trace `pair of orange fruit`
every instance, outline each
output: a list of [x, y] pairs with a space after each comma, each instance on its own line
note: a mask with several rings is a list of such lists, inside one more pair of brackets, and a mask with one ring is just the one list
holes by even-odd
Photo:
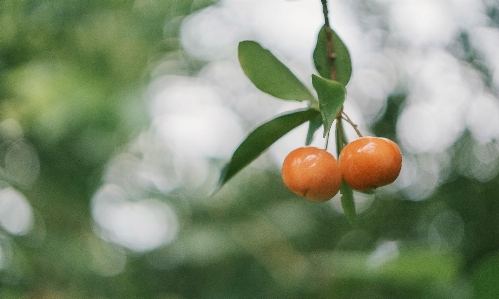
[[294, 193], [313, 201], [322, 202], [331, 199], [341, 189], [342, 179], [353, 189], [363, 191], [387, 185], [393, 182], [399, 175], [402, 163], [402, 157], [401, 152], [397, 144], [387, 138], [369, 137], [362, 137], [347, 144], [340, 153], [338, 162], [335, 157], [325, 150], [314, 147], [304, 147], [296, 149], [289, 153], [283, 162], [282, 175], [285, 185]]

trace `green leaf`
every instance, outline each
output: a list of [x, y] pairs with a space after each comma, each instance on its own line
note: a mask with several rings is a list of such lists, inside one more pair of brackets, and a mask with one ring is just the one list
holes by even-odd
[[315, 104], [317, 101], [308, 88], [280, 61], [269, 51], [256, 42], [252, 41], [243, 41], [239, 43], [238, 52], [239, 61], [242, 68], [247, 77], [251, 80], [256, 87], [262, 91], [280, 99], [300, 101], [307, 100]]
[[318, 115], [318, 116], [310, 120], [305, 144], [308, 146], [312, 143], [315, 133], [322, 125], [323, 124], [322, 119], [320, 115]]
[[251, 132], [243, 142], [239, 146], [234, 153], [229, 163], [224, 167], [216, 190], [218, 190], [241, 170], [254, 160], [276, 141], [290, 131], [303, 123], [319, 116], [319, 111], [312, 109], [301, 109], [281, 115], [261, 125]]
[[319, 109], [321, 113], [323, 121], [324, 127], [324, 137], [326, 136], [330, 129], [333, 122], [340, 111], [345, 100], [346, 93], [345, 89], [340, 83], [322, 78], [312, 74], [312, 80], [313, 86], [317, 92], [319, 99]]
[[[333, 43], [333, 47], [335, 55], [334, 64], [336, 71], [336, 81], [340, 83], [344, 86], [346, 86], [350, 79], [352, 72], [352, 67], [351, 58], [348, 50], [343, 42], [337, 34], [330, 28], [328, 29], [331, 30]], [[325, 78], [331, 79], [329, 60], [327, 56], [327, 52], [325, 32], [325, 26], [323, 26], [318, 35], [317, 44], [313, 54], [314, 65], [321, 76]]]
[[346, 217], [352, 225], [356, 225], [357, 223], [357, 217], [355, 207], [353, 192], [352, 188], [344, 181], [342, 181], [342, 185], [340, 190], [341, 196], [341, 202], [344, 213]]

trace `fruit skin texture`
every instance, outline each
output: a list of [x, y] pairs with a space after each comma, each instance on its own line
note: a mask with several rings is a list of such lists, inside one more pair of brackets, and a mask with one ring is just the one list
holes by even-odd
[[402, 155], [400, 150], [396, 143], [386, 138], [370, 137], [362, 137], [351, 142], [344, 147], [340, 154], [339, 159], [342, 177], [348, 185], [354, 189], [362, 191], [371, 189], [387, 185], [393, 182], [398, 176], [400, 172], [402, 163]]
[[314, 147], [301, 147], [290, 152], [284, 160], [282, 170], [282, 175], [284, 183], [293, 193], [306, 198], [312, 201], [321, 202], [327, 201], [337, 194], [340, 189], [342, 181], [339, 164], [335, 157], [325, 150]]

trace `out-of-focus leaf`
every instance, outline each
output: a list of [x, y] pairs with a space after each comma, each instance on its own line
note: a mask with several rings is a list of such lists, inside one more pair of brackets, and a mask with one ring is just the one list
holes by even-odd
[[275, 97], [286, 100], [291, 100], [300, 101], [307, 100], [311, 102], [316, 102], [315, 98], [307, 87], [280, 61], [269, 51], [256, 42], [252, 41], [243, 41], [239, 43], [238, 52], [238, 56], [241, 67], [246, 75], [258, 89]]
[[411, 249], [402, 249], [398, 252], [394, 252], [397, 256], [387, 260], [386, 262], [381, 261], [374, 261], [374, 264], [368, 260], [368, 266], [371, 266], [377, 273], [379, 277], [398, 284], [412, 285], [429, 283], [438, 284], [448, 284], [454, 280], [458, 275], [460, 266], [460, 261], [459, 256], [451, 252], [436, 252], [436, 251], [413, 248]]
[[346, 90], [340, 83], [322, 78], [316, 75], [312, 75], [312, 80], [313, 86], [317, 92], [319, 99], [319, 107], [322, 117], [324, 125], [324, 137], [325, 137], [337, 115], [341, 109], [345, 99], [346, 94]]
[[323, 123], [322, 120], [322, 119], [318, 114], [318, 116], [310, 120], [305, 144], [308, 146], [312, 143], [315, 132], [320, 128]]
[[243, 142], [239, 146], [234, 153], [229, 163], [224, 167], [217, 187], [217, 191], [219, 189], [228, 181], [241, 170], [254, 160], [276, 141], [291, 130], [304, 123], [318, 116], [320, 112], [314, 109], [306, 109], [304, 110], [299, 110], [281, 115], [261, 125], [251, 132]]
[[478, 299], [488, 299], [499, 298], [499, 284], [497, 283], [499, 280], [499, 254], [494, 254], [494, 255], [487, 258], [479, 264], [479, 265], [474, 271], [472, 276], [473, 288], [474, 292], [473, 294], [473, 298]]
[[[362, 279], [368, 281], [388, 281], [391, 285], [408, 286], [426, 286], [430, 283], [434, 285], [438, 284], [443, 285], [450, 284], [458, 275], [461, 262], [459, 256], [450, 252], [440, 252], [426, 249], [410, 248], [400, 248], [395, 244], [393, 247], [388, 244], [387, 248], [379, 248], [379, 252], [364, 253], [342, 252], [325, 252], [311, 256], [311, 260], [317, 265], [316, 271], [324, 280], [341, 278], [352, 279]], [[478, 298], [498, 298], [496, 297], [475, 297]]]
[[[337, 34], [330, 28], [328, 29], [331, 30], [333, 45], [333, 49], [335, 54], [334, 63], [336, 74], [336, 81], [337, 81], [344, 86], [346, 86], [350, 79], [352, 72], [352, 67], [351, 58], [348, 50], [343, 42]], [[331, 79], [329, 60], [327, 56], [327, 52], [325, 30], [326, 27], [323, 26], [318, 35], [316, 47], [313, 54], [314, 65], [321, 76], [325, 78]]]

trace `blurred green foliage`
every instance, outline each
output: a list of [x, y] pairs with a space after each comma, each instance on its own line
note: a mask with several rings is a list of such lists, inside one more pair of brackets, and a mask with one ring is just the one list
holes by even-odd
[[12, 239], [6, 236], [13, 255], [12, 264], [4, 268], [1, 274], [0, 298], [92, 298], [109, 296], [113, 298], [150, 298], [149, 289], [138, 282], [132, 283], [135, 270], [108, 283], [93, 273], [89, 267], [90, 257], [90, 246], [110, 246], [93, 235], [89, 202], [93, 193], [100, 183], [102, 171], [110, 156], [149, 123], [142, 97], [142, 91], [149, 78], [150, 68], [165, 55], [175, 55], [184, 66], [174, 70], [179, 73], [189, 71], [189, 60], [179, 47], [178, 35], [181, 20], [194, 11], [212, 3], [208, 1], [69, 1], [65, 0], [47, 1], [1, 0], [0, 6], [0, 120], [16, 120], [21, 127], [20, 131], [8, 121], [2, 123], [2, 144], [10, 144], [27, 140], [36, 150], [40, 163], [40, 174], [34, 185], [27, 185], [3, 168], [2, 173], [8, 183], [20, 188], [35, 210], [35, 230], [26, 235]]
[[[368, 210], [359, 215], [359, 224], [354, 229], [344, 216], [332, 210], [329, 204], [311, 203], [292, 195], [282, 184], [278, 170], [253, 167], [244, 170], [211, 200], [189, 191], [188, 186], [176, 193], [159, 195], [177, 207], [182, 226], [177, 237], [172, 243], [147, 253], [137, 253], [104, 240], [95, 234], [89, 201], [101, 183], [102, 173], [111, 156], [125, 147], [149, 121], [142, 98], [143, 86], [149, 82], [151, 69], [164, 57], [177, 61], [175, 66], [163, 72], [186, 75], [195, 74], [201, 64], [182, 51], [179, 36], [180, 24], [185, 17], [213, 2], [194, 0], [121, 1], [31, 0], [0, 0], [0, 151], [15, 145], [38, 154], [39, 169], [21, 158], [15, 165], [40, 171], [35, 181], [17, 168], [9, 169], [7, 159], [1, 163], [2, 188], [13, 186], [25, 195], [33, 209], [33, 229], [25, 235], [17, 236], [4, 230], [0, 234], [0, 298], [7, 298], [280, 298], [498, 298], [499, 262], [499, 177], [485, 183], [458, 174], [459, 155], [468, 151], [474, 142], [467, 132], [452, 147], [451, 179], [425, 201], [411, 202], [406, 195], [378, 193]], [[390, 96], [385, 113], [372, 128], [377, 135], [394, 138], [397, 117], [407, 95], [401, 91]], [[455, 41], [462, 50], [455, 55], [482, 73], [484, 82], [490, 82], [491, 73], [479, 61], [479, 54], [472, 49], [464, 31]], [[498, 25], [497, 7], [490, 6], [491, 19]], [[454, 234], [462, 228], [462, 240]]]

